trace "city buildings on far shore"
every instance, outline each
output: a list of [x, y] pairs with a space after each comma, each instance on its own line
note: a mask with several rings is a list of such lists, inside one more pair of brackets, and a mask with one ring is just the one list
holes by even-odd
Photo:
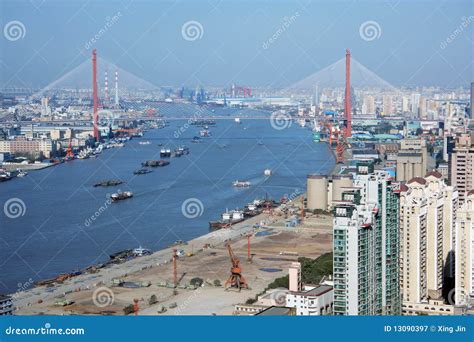
[[47, 158], [51, 158], [51, 153], [55, 150], [55, 146], [51, 139], [28, 139], [20, 137], [19, 138], [6, 140], [0, 140], [0, 153], [7, 153], [19, 155], [28, 154], [41, 155]]

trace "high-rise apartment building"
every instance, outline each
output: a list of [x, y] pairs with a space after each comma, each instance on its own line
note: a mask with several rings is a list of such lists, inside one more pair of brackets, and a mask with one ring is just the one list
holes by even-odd
[[474, 82], [471, 82], [470, 89], [470, 118], [472, 119], [474, 115], [473, 114], [474, 95]]
[[372, 162], [360, 162], [357, 166], [357, 171], [354, 175], [354, 186], [343, 189], [342, 200], [335, 203], [333, 227], [334, 237], [333, 245], [334, 259], [333, 267], [334, 283], [334, 315], [401, 315], [401, 301], [399, 283], [399, 237], [398, 196], [394, 191], [389, 173], [382, 171], [374, 171]]
[[375, 103], [375, 99], [374, 97], [370, 95], [367, 95], [363, 97], [362, 112], [362, 114], [375, 114], [376, 110]]
[[419, 114], [420, 97], [422, 96], [418, 93], [415, 93], [411, 95], [411, 111], [417, 118]]
[[456, 188], [446, 185], [438, 172], [430, 172], [424, 178], [418, 177], [412, 179], [401, 187], [400, 198], [401, 268], [400, 281], [404, 307], [407, 307], [422, 303], [427, 303], [431, 300], [441, 300], [446, 286], [454, 277], [454, 226], [458, 204], [458, 194]]
[[427, 157], [428, 159], [426, 141], [423, 139], [405, 139], [400, 141], [400, 148], [396, 160], [397, 161], [396, 176], [397, 181], [408, 181], [413, 178], [418, 177], [422, 177], [426, 174], [427, 168]]
[[382, 112], [383, 110], [383, 115], [385, 116], [389, 115], [393, 113], [393, 109], [392, 96], [388, 95], [384, 95], [382, 101], [383, 101], [382, 105], [383, 107]]
[[456, 186], [458, 190], [461, 204], [463, 202], [468, 192], [474, 188], [474, 132], [462, 133], [456, 136], [455, 146], [451, 154], [450, 177], [451, 185]]
[[455, 289], [456, 289], [454, 298], [455, 304], [460, 306], [468, 304], [468, 300], [474, 297], [474, 217], [474, 191], [470, 190], [467, 194], [463, 205], [457, 210], [456, 227], [455, 250]]

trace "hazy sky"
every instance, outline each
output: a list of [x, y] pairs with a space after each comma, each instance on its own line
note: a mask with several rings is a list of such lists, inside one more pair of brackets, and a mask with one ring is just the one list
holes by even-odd
[[[2, 30], [0, 40], [0, 85], [44, 87], [91, 56], [91, 48], [96, 48], [99, 55], [155, 85], [228, 85], [233, 82], [241, 85], [282, 87], [289, 85], [344, 57], [346, 47], [350, 48], [354, 58], [394, 85], [420, 85], [467, 86], [473, 79], [473, 51], [474, 2], [468, 0], [428, 1], [277, 1], [273, 0], [263, 1], [143, 1], [15, 0], [0, 0], [0, 23]], [[183, 30], [183, 25], [192, 21], [190, 31]], [[94, 36], [99, 38], [94, 44], [90, 42]], [[193, 26], [199, 34], [193, 37]]]

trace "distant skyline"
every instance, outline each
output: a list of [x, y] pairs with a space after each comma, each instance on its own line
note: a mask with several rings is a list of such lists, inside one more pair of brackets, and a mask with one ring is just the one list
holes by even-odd
[[228, 86], [232, 83], [260, 87], [283, 88], [301, 80], [333, 63], [344, 56], [347, 47], [355, 58], [382, 78], [396, 86], [417, 86], [468, 87], [474, 79], [474, 30], [474, 7], [470, 0], [446, 1], [266, 1], [116, 1], [0, 0], [0, 87], [45, 87], [89, 58], [94, 47], [100, 56], [156, 86]]

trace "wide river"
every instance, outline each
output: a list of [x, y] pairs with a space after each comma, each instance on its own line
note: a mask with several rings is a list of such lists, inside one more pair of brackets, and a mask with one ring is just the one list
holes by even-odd
[[[230, 120], [217, 120], [216, 126], [209, 126], [213, 136], [201, 139], [203, 143], [191, 143], [191, 139], [199, 133], [199, 126], [187, 126], [184, 120], [172, 121], [166, 128], [148, 131], [143, 138], [136, 138], [128, 142], [125, 147], [105, 150], [97, 159], [76, 160], [42, 170], [30, 172], [28, 176], [0, 183], [0, 202], [2, 209], [8, 200], [19, 199], [25, 204], [23, 215], [16, 218], [8, 218], [3, 209], [0, 213], [0, 293], [12, 293], [28, 281], [48, 278], [108, 260], [109, 255], [120, 250], [141, 246], [154, 250], [168, 246], [177, 240], [188, 240], [209, 232], [208, 221], [218, 219], [223, 211], [243, 206], [256, 198], [270, 197], [278, 199], [284, 195], [293, 196], [306, 190], [306, 174], [315, 172], [328, 173], [334, 165], [334, 159], [326, 144], [313, 142], [310, 130], [294, 123], [285, 129], [275, 129], [269, 120], [242, 119], [241, 124]], [[160, 144], [173, 148], [184, 144], [190, 148], [190, 155], [170, 159], [171, 165], [154, 169], [152, 173], [136, 176], [132, 174], [144, 160], [159, 159]], [[132, 191], [135, 197], [108, 205], [107, 195], [119, 189]], [[196, 218], [187, 218], [182, 211], [183, 203], [188, 199], [202, 205]], [[123, 180], [124, 184], [110, 188], [92, 187], [96, 181], [117, 178]], [[243, 189], [232, 188], [232, 182], [236, 180], [251, 181], [252, 187]], [[273, 170], [272, 177], [263, 176], [266, 168]], [[150, 145], [140, 145], [139, 141], [150, 141]], [[87, 221], [92, 216], [97, 218], [93, 221]]]

